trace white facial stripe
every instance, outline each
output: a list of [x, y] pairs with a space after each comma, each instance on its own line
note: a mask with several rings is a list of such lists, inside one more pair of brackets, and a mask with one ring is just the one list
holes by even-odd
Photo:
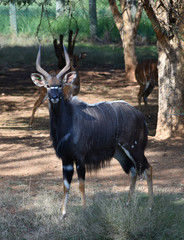
[[64, 164], [63, 169], [67, 171], [72, 171], [74, 169], [72, 165], [65, 165]]
[[66, 179], [64, 180], [64, 184], [67, 190], [69, 190], [70, 186], [70, 185]]
[[50, 87], [50, 89], [58, 89], [60, 87], [56, 86], [54, 87]]

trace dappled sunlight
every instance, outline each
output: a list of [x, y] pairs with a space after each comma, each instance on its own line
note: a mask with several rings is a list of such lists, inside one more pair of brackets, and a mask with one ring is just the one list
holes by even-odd
[[[43, 180], [49, 171], [52, 179], [56, 177], [62, 178], [61, 161], [56, 158], [49, 136], [49, 118], [48, 105], [47, 101], [41, 106], [36, 113], [33, 126], [33, 130], [29, 130], [28, 124], [34, 102], [37, 97], [36, 90], [29, 77], [32, 69], [12, 68], [9, 74], [16, 77], [13, 81], [15, 87], [15, 91], [4, 82], [0, 89], [4, 94], [0, 95], [1, 115], [0, 129], [1, 133], [0, 145], [1, 157], [0, 166], [1, 164], [1, 179], [11, 176], [15, 178], [28, 177], [32, 177], [32, 181], [41, 175]], [[103, 70], [97, 69], [94, 71], [81, 71], [81, 90], [79, 94], [79, 98], [89, 103], [93, 103], [106, 100], [124, 100], [132, 104], [137, 107], [137, 93], [139, 88], [137, 84], [133, 82], [129, 82], [125, 81], [124, 74], [121, 70], [111, 70], [113, 69]], [[158, 142], [150, 137], [146, 151], [146, 155], [150, 163], [153, 167], [154, 180], [154, 184], [158, 185], [162, 183], [163, 188], [176, 182], [178, 190], [183, 182], [181, 178], [183, 169], [181, 160], [183, 152], [181, 151], [182, 145], [180, 141], [167, 144], [167, 142]], [[110, 166], [96, 172], [86, 175], [87, 189], [91, 183], [97, 188], [107, 189], [110, 185], [113, 191], [127, 191], [129, 187], [130, 177], [125, 174], [116, 160], [112, 160]], [[157, 102], [157, 88], [153, 92], [150, 96], [150, 107], [152, 114], [151, 119], [147, 119], [149, 129], [151, 133], [154, 133], [156, 124]], [[147, 190], [146, 181], [141, 181], [137, 180], [137, 186], [143, 186], [145, 193]], [[71, 186], [78, 190], [77, 181], [77, 176], [75, 175]]]
[[[29, 150], [29, 152], [26, 151], [25, 147], [21, 148], [20, 146], [16, 145], [17, 146], [14, 145], [11, 152], [6, 152], [2, 155], [0, 163], [0, 167], [1, 169], [0, 174], [0, 178], [3, 177], [9, 177], [7, 176], [16, 177], [27, 177], [33, 175], [41, 174], [46, 173], [50, 171], [54, 171], [58, 168], [61, 168], [61, 163], [56, 157], [52, 148], [48, 149], [34, 149], [34, 151]], [[7, 150], [2, 146], [5, 152]]]

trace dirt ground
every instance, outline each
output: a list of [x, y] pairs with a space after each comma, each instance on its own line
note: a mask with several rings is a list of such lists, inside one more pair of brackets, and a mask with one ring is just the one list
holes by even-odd
[[[32, 110], [33, 105], [38, 95], [34, 94], [36, 89], [30, 78], [30, 73], [35, 72], [35, 68], [12, 68], [4, 73], [0, 72], [0, 184], [1, 188], [11, 186], [11, 189], [17, 191], [25, 184], [29, 186], [32, 193], [36, 194], [37, 190], [41, 188], [52, 189], [58, 191], [62, 191], [62, 162], [55, 156], [49, 136], [49, 118], [47, 102], [42, 105], [36, 113], [32, 131], [29, 129], [28, 125]], [[171, 192], [179, 193], [184, 192], [184, 154], [183, 139], [175, 139], [164, 141], [156, 141], [154, 137], [156, 124], [157, 108], [157, 89], [154, 90], [149, 99], [151, 119], [147, 119], [149, 130], [149, 140], [146, 155], [150, 163], [153, 167], [154, 189], [160, 189]], [[138, 85], [133, 82], [125, 82], [124, 73], [120, 70], [110, 70], [98, 69], [81, 71], [81, 90], [78, 97], [86, 102], [91, 103], [107, 100], [117, 100], [122, 99], [137, 107], [137, 101]], [[86, 179], [87, 194], [90, 194], [91, 189], [98, 189], [98, 191], [108, 190], [110, 188], [116, 191], [127, 191], [129, 183], [129, 178], [122, 170], [117, 161], [112, 160], [111, 167], [107, 167], [97, 173], [91, 174], [87, 174]], [[147, 190], [145, 181], [138, 181], [138, 185], [140, 185], [141, 191]], [[77, 177], [75, 173], [73, 181], [73, 189], [77, 183]], [[78, 191], [77, 187], [74, 191]]]

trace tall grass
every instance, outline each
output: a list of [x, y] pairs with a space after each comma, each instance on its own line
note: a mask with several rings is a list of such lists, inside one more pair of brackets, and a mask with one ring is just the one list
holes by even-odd
[[15, 193], [8, 189], [0, 192], [0, 239], [4, 240], [6, 239], [47, 240], [77, 240], [81, 239], [86, 240], [140, 240], [184, 240], [184, 196], [179, 194], [165, 193], [160, 191], [155, 194], [155, 203], [152, 212], [147, 207], [147, 196], [137, 192], [132, 203], [128, 208], [126, 205], [127, 194], [113, 194], [110, 192], [99, 192], [92, 201], [89, 197], [87, 209], [83, 210], [80, 205], [79, 200], [76, 196], [70, 194], [67, 218], [61, 221], [60, 217], [61, 195], [53, 191], [39, 191], [35, 197], [31, 195], [28, 187], [25, 186], [23, 191]]

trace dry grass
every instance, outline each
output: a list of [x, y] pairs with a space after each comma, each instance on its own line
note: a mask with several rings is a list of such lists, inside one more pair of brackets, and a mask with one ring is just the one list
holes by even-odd
[[60, 213], [61, 195], [56, 192], [39, 190], [36, 196], [31, 194], [28, 186], [24, 185], [20, 191], [12, 192], [12, 188], [6, 188], [0, 192], [0, 239], [5, 240], [9, 239], [16, 240], [34, 240], [38, 239], [49, 240], [65, 239], [72, 240], [82, 239], [95, 240], [99, 239], [114, 240], [166, 240], [184, 240], [184, 199], [182, 195], [170, 194], [160, 191], [155, 194], [155, 204], [153, 210], [150, 212], [147, 207], [147, 197], [137, 192], [132, 203], [127, 209], [126, 202], [127, 194], [112, 194], [110, 190], [107, 192], [98, 192], [93, 199], [89, 198], [87, 209], [83, 210], [76, 196], [70, 194], [70, 199], [68, 209], [68, 215], [62, 222], [60, 219]]

